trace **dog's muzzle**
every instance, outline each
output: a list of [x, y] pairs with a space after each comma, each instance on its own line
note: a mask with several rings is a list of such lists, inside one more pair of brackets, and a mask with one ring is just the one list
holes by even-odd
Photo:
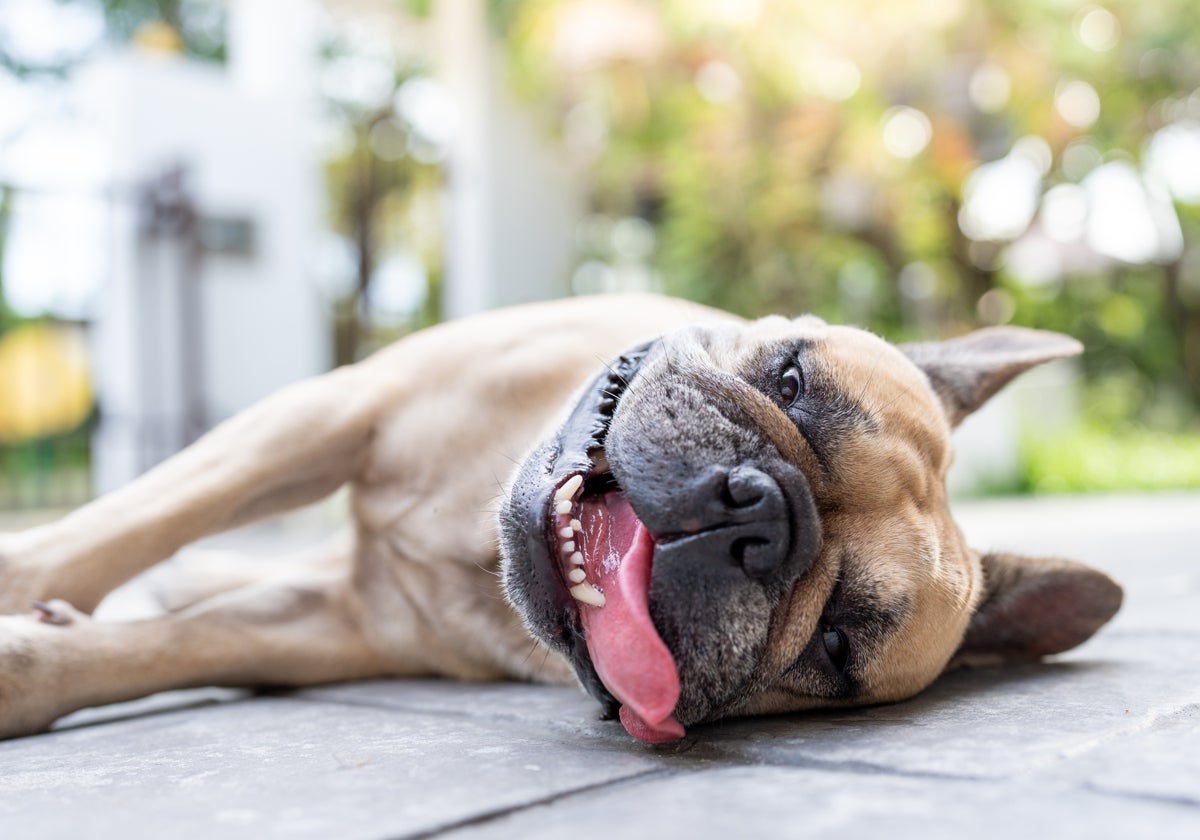
[[[642, 741], [657, 742], [682, 737], [686, 723], [701, 720], [749, 679], [765, 644], [774, 605], [811, 568], [819, 549], [821, 527], [807, 479], [764, 438], [735, 398], [716, 406], [711, 395], [687, 386], [673, 389], [665, 403], [661, 380], [644, 380], [646, 366], [655, 364], [656, 343], [626, 353], [586, 388], [557, 435], [522, 466], [501, 521], [507, 523], [505, 579], [508, 593], [534, 633], [569, 656], [583, 684]], [[736, 656], [728, 657], [728, 632], [741, 639]], [[712, 673], [713, 658], [723, 658], [720, 673]]]

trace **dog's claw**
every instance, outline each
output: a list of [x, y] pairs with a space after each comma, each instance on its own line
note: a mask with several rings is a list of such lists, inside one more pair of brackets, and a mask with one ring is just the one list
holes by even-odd
[[37, 615], [37, 619], [43, 623], [59, 626], [69, 625], [73, 622], [74, 618], [68, 610], [64, 609], [65, 605], [60, 602], [52, 602], [34, 601], [32, 605]]

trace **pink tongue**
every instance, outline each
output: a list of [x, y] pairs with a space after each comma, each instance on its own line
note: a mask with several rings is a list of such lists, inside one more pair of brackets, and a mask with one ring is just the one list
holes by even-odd
[[586, 632], [588, 651], [603, 683], [622, 704], [619, 716], [631, 736], [647, 743], [669, 742], [683, 737], [685, 731], [672, 714], [680, 693], [680, 684], [673, 658], [653, 625], [649, 613], [649, 587], [654, 544], [651, 536], [634, 514], [623, 493], [615, 492], [605, 495], [600, 502], [583, 506], [582, 519], [588, 579], [603, 592], [606, 606], [599, 608], [581, 605], [581, 617]]

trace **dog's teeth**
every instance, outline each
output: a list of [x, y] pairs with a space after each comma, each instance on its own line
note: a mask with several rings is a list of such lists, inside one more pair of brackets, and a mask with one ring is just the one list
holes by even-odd
[[569, 539], [574, 536], [574, 532], [571, 527], [564, 527], [560, 529], [559, 534], [563, 539]]
[[561, 550], [563, 554], [569, 555], [575, 552], [576, 545], [573, 539], [562, 544]]
[[564, 499], [556, 504], [555, 510], [557, 514], [563, 515], [567, 515], [572, 512], [573, 504], [570, 499]]
[[586, 579], [586, 572], [581, 568], [574, 568], [568, 573], [568, 577], [571, 582], [576, 584], [584, 582]]
[[554, 494], [554, 500], [556, 503], [572, 499], [583, 483], [583, 477], [579, 474], [575, 474], [564, 483]]
[[577, 565], [581, 566], [585, 563], [582, 553], [578, 551], [573, 552], [569, 559], [571, 563]]
[[[574, 532], [582, 532], [582, 525], [579, 519], [571, 519], [569, 525], [570, 529]], [[569, 534], [564, 534], [568, 537], [572, 535]], [[564, 532], [569, 529], [563, 528]]]
[[583, 582], [570, 587], [569, 591], [573, 598], [585, 604], [597, 607], [603, 607], [606, 602], [604, 595], [589, 583]]

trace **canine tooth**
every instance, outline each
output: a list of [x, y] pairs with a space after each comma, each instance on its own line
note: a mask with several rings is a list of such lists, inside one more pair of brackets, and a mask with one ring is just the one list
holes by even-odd
[[582, 566], [585, 562], [582, 553], [578, 551], [573, 552], [569, 559], [572, 564], [578, 565]]
[[[571, 519], [569, 525], [572, 530], [576, 532], [582, 532], [582, 525], [579, 519]], [[568, 530], [564, 528], [563, 531]]]
[[571, 499], [582, 485], [583, 481], [583, 476], [577, 473], [570, 478], [555, 492], [554, 497], [555, 502], [560, 502]]
[[559, 534], [563, 539], [568, 539], [574, 536], [574, 532], [571, 527], [564, 527], [560, 529]]
[[586, 572], [581, 568], [573, 568], [568, 574], [569, 580], [573, 583], [581, 583], [586, 580]]
[[569, 587], [569, 593], [577, 600], [583, 603], [597, 607], [603, 607], [606, 602], [604, 595], [589, 583], [583, 582]]
[[564, 499], [556, 504], [555, 510], [557, 514], [564, 515], [571, 513], [573, 505], [572, 501], [568, 499]]
[[562, 548], [561, 549], [563, 554], [569, 555], [575, 552], [576, 545], [573, 539], [562, 544]]

